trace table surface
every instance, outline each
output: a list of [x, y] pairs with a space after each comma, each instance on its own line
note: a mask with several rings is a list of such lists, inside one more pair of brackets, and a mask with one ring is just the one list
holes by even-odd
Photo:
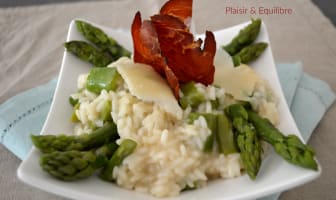
[[[59, 72], [63, 51], [62, 43], [66, 38], [67, 31], [70, 21], [74, 18], [83, 18], [106, 26], [129, 29], [132, 20], [136, 11], [140, 10], [144, 18], [156, 13], [163, 1], [151, 0], [142, 1], [130, 0], [113, 0], [115, 1], [87, 2], [73, 3], [0, 9], [0, 44], [1, 48], [0, 59], [0, 103], [20, 92], [44, 83], [56, 76]], [[248, 9], [263, 7], [268, 8], [279, 7], [292, 9], [293, 13], [289, 15], [260, 15], [268, 27], [273, 52], [276, 62], [290, 62], [301, 61], [306, 72], [325, 81], [335, 90], [336, 86], [336, 66], [335, 62], [336, 54], [336, 30], [330, 22], [310, 0], [253, 0], [249, 1], [241, 0], [214, 0], [210, 1], [194, 0], [193, 18], [196, 23], [196, 32], [202, 32], [209, 30], [217, 30], [249, 20], [250, 14], [231, 14], [225, 12], [226, 7], [244, 7]], [[336, 106], [334, 105], [327, 112], [309, 140], [309, 144], [315, 148], [317, 156], [323, 168], [323, 173], [319, 178], [309, 183], [285, 192], [280, 196], [281, 200], [298, 199], [312, 200], [319, 199], [334, 199], [332, 195], [336, 188], [336, 161], [333, 154], [336, 150], [336, 122]], [[36, 200], [53, 199], [64, 199], [59, 197], [28, 186], [20, 182], [15, 174], [20, 161], [0, 144], [0, 195], [1, 199], [32, 199]]]

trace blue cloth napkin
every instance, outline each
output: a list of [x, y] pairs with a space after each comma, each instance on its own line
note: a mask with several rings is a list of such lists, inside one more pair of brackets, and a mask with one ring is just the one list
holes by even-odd
[[12, 152], [20, 159], [24, 159], [32, 147], [32, 143], [30, 139], [30, 133], [38, 134], [40, 133], [50, 107], [52, 100], [57, 81], [56, 78], [46, 84], [37, 87], [26, 91], [19, 94], [9, 99], [4, 103], [0, 107], [0, 129], [1, 143]]
[[[1, 143], [5, 146], [19, 158], [24, 160], [32, 146], [30, 139], [30, 133], [38, 134], [41, 130], [50, 107], [57, 80], [55, 78], [46, 84], [29, 90], [13, 97], [8, 100], [0, 106], [0, 123]], [[303, 72], [302, 63], [289, 63], [287, 64], [277, 64], [277, 68], [281, 84], [288, 104], [299, 129], [301, 132], [305, 141], [307, 141], [315, 128], [327, 110], [335, 100], [335, 94], [326, 83], [311, 76]], [[280, 194], [273, 195], [259, 199], [261, 200], [274, 200], [278, 198]], [[314, 115], [306, 115], [306, 107], [313, 111]]]

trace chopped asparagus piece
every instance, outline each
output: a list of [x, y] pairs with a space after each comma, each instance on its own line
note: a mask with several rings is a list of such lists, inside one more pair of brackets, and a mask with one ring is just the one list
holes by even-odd
[[69, 98], [69, 103], [74, 107], [78, 104], [79, 100], [78, 99], [74, 99], [71, 95]]
[[115, 166], [117, 166], [121, 165], [124, 159], [134, 151], [137, 145], [138, 144], [134, 141], [130, 139], [124, 139], [118, 148], [114, 153], [112, 157], [109, 161], [107, 165], [102, 169], [100, 176], [103, 180], [109, 181], [113, 181], [113, 170]]
[[218, 115], [217, 116], [217, 132], [216, 130], [217, 135], [216, 136], [218, 149], [220, 153], [227, 155], [229, 154], [238, 152], [236, 145], [234, 133], [233, 133], [231, 121], [229, 120], [225, 114], [220, 114]]
[[121, 76], [120, 75], [115, 68], [92, 68], [88, 76], [86, 84], [86, 88], [90, 91], [98, 94], [103, 90], [109, 91], [112, 90], [116, 90], [117, 87], [121, 80]]
[[206, 120], [207, 125], [211, 132], [211, 133], [207, 138], [204, 144], [203, 151], [207, 153], [211, 153], [213, 151], [214, 147], [215, 136], [217, 131], [217, 117], [215, 114], [207, 113], [190, 113], [188, 117], [189, 124], [190, 123], [192, 123], [201, 116]]
[[193, 108], [196, 107], [201, 103], [205, 101], [205, 96], [199, 91], [198, 90], [194, 82], [189, 82], [189, 83], [181, 85], [181, 90], [183, 94], [183, 95], [179, 100], [179, 102], [182, 108], [184, 109], [188, 107], [189, 106]]
[[111, 101], [106, 101], [103, 106], [102, 110], [100, 112], [100, 117], [98, 117], [104, 121], [112, 121], [111, 110], [112, 104], [111, 106]]

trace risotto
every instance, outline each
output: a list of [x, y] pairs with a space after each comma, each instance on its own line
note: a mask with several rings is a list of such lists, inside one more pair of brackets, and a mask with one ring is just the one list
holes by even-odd
[[129, 52], [100, 29], [84, 21], [76, 20], [77, 29], [87, 41], [69, 41], [64, 44], [67, 51], [85, 61], [90, 62], [93, 66], [88, 73], [79, 75], [77, 85], [79, 90], [70, 96], [69, 101], [73, 108], [71, 119], [74, 124], [74, 135], [50, 135], [32, 136], [32, 141], [42, 154], [40, 158], [40, 166], [53, 177], [65, 181], [72, 181], [89, 177], [95, 173], [103, 180], [115, 183], [123, 188], [149, 194], [156, 197], [169, 197], [179, 195], [182, 191], [204, 187], [210, 179], [229, 179], [247, 174], [252, 181], [256, 179], [268, 145], [272, 146], [278, 154], [290, 163], [309, 169], [318, 170], [318, 165], [314, 158], [314, 151], [303, 143], [296, 135], [286, 135], [276, 128], [279, 122], [277, 103], [277, 99], [267, 82], [251, 67], [245, 64], [256, 60], [269, 45], [264, 42], [256, 42], [262, 23], [261, 19], [254, 19], [233, 38], [230, 43], [220, 47], [216, 42], [214, 33], [206, 31], [203, 39], [196, 40], [190, 30], [192, 11], [192, 0], [169, 0], [162, 7], [159, 13], [143, 21], [139, 11], [135, 14], [130, 30], [133, 42], [133, 53]]
[[[226, 93], [223, 87], [211, 85], [207, 86], [200, 84], [195, 84], [198, 91], [206, 97], [196, 108], [187, 107], [181, 110], [180, 114], [170, 112], [169, 108], [153, 98], [152, 102], [140, 95], [133, 94], [130, 90], [130, 81], [125, 81], [122, 72], [122, 79], [116, 89], [109, 91], [103, 90], [98, 94], [88, 91], [85, 86], [87, 82], [88, 74], [80, 75], [78, 79], [78, 92], [72, 95], [73, 99], [78, 99], [79, 104], [75, 110], [75, 114], [78, 121], [75, 126], [75, 134], [90, 133], [93, 129], [103, 126], [102, 112], [110, 102], [110, 116], [117, 126], [118, 133], [120, 137], [117, 141], [118, 145], [123, 140], [129, 138], [136, 142], [137, 146], [133, 153], [123, 160], [122, 164], [113, 169], [113, 177], [117, 184], [125, 188], [147, 193], [159, 197], [177, 196], [184, 189], [204, 186], [208, 180], [215, 178], [230, 178], [241, 176], [244, 170], [239, 153], [221, 154], [216, 151], [209, 153], [203, 153], [204, 144], [211, 132], [204, 117], [200, 116], [191, 123], [187, 118], [192, 110], [201, 113], [220, 113], [228, 105], [237, 102], [234, 95]], [[273, 112], [272, 116], [276, 116], [276, 110], [266, 111], [276, 107], [276, 103], [267, 85], [262, 79], [258, 78], [256, 85], [253, 89], [253, 95], [246, 96], [246, 100], [250, 101], [254, 109], [267, 117], [268, 113]], [[122, 58], [109, 66], [119, 69], [125, 65], [134, 65], [133, 61], [127, 58]], [[147, 85], [145, 90], [152, 90], [151, 85]], [[146, 78], [144, 74], [136, 74], [141, 78]], [[142, 65], [154, 72], [149, 66]], [[252, 76], [257, 75], [251, 69]], [[217, 101], [214, 107], [213, 101]]]

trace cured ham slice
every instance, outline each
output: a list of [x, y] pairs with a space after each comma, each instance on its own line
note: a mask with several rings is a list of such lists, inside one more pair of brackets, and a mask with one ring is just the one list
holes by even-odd
[[193, 81], [199, 82], [207, 85], [212, 83], [215, 69], [213, 63], [214, 58], [216, 51], [216, 44], [214, 36], [212, 32], [207, 31], [204, 43], [204, 49], [201, 48], [202, 40], [194, 41], [194, 37], [190, 32], [186, 30], [186, 26], [181, 22], [177, 23], [178, 19], [174, 17], [165, 15], [156, 15], [151, 17], [151, 20], [156, 30], [158, 37], [162, 54], [166, 58], [168, 66], [172, 69], [179, 81], [182, 83]]
[[177, 99], [179, 95], [179, 83], [177, 78], [168, 66], [164, 58], [161, 53], [160, 46], [157, 34], [153, 26], [151, 21], [147, 20], [142, 22], [140, 12], [137, 12], [133, 21], [131, 29], [133, 41], [134, 49], [134, 62], [136, 62], [150, 65], [154, 68], [156, 72], [165, 77], [174, 94]]
[[151, 65], [159, 74], [165, 78], [173, 91], [176, 98], [179, 96], [179, 84], [193, 81], [202, 83], [206, 85], [213, 83], [215, 68], [213, 63], [216, 50], [216, 44], [213, 32], [207, 31], [203, 47], [202, 46], [203, 41], [199, 39], [195, 42], [193, 34], [189, 31], [189, 27], [187, 21], [191, 19], [192, 13], [192, 0], [170, 0], [160, 9], [160, 14], [152, 16], [150, 20], [146, 20], [142, 21], [139, 11], [135, 16], [131, 29], [134, 47], [134, 61], [140, 63]]
[[169, 1], [165, 3], [162, 7], [160, 11], [160, 15], [169, 15], [173, 16], [177, 18], [181, 21], [185, 23], [187, 25], [189, 24], [192, 16], [192, 0], [169, 0]]

